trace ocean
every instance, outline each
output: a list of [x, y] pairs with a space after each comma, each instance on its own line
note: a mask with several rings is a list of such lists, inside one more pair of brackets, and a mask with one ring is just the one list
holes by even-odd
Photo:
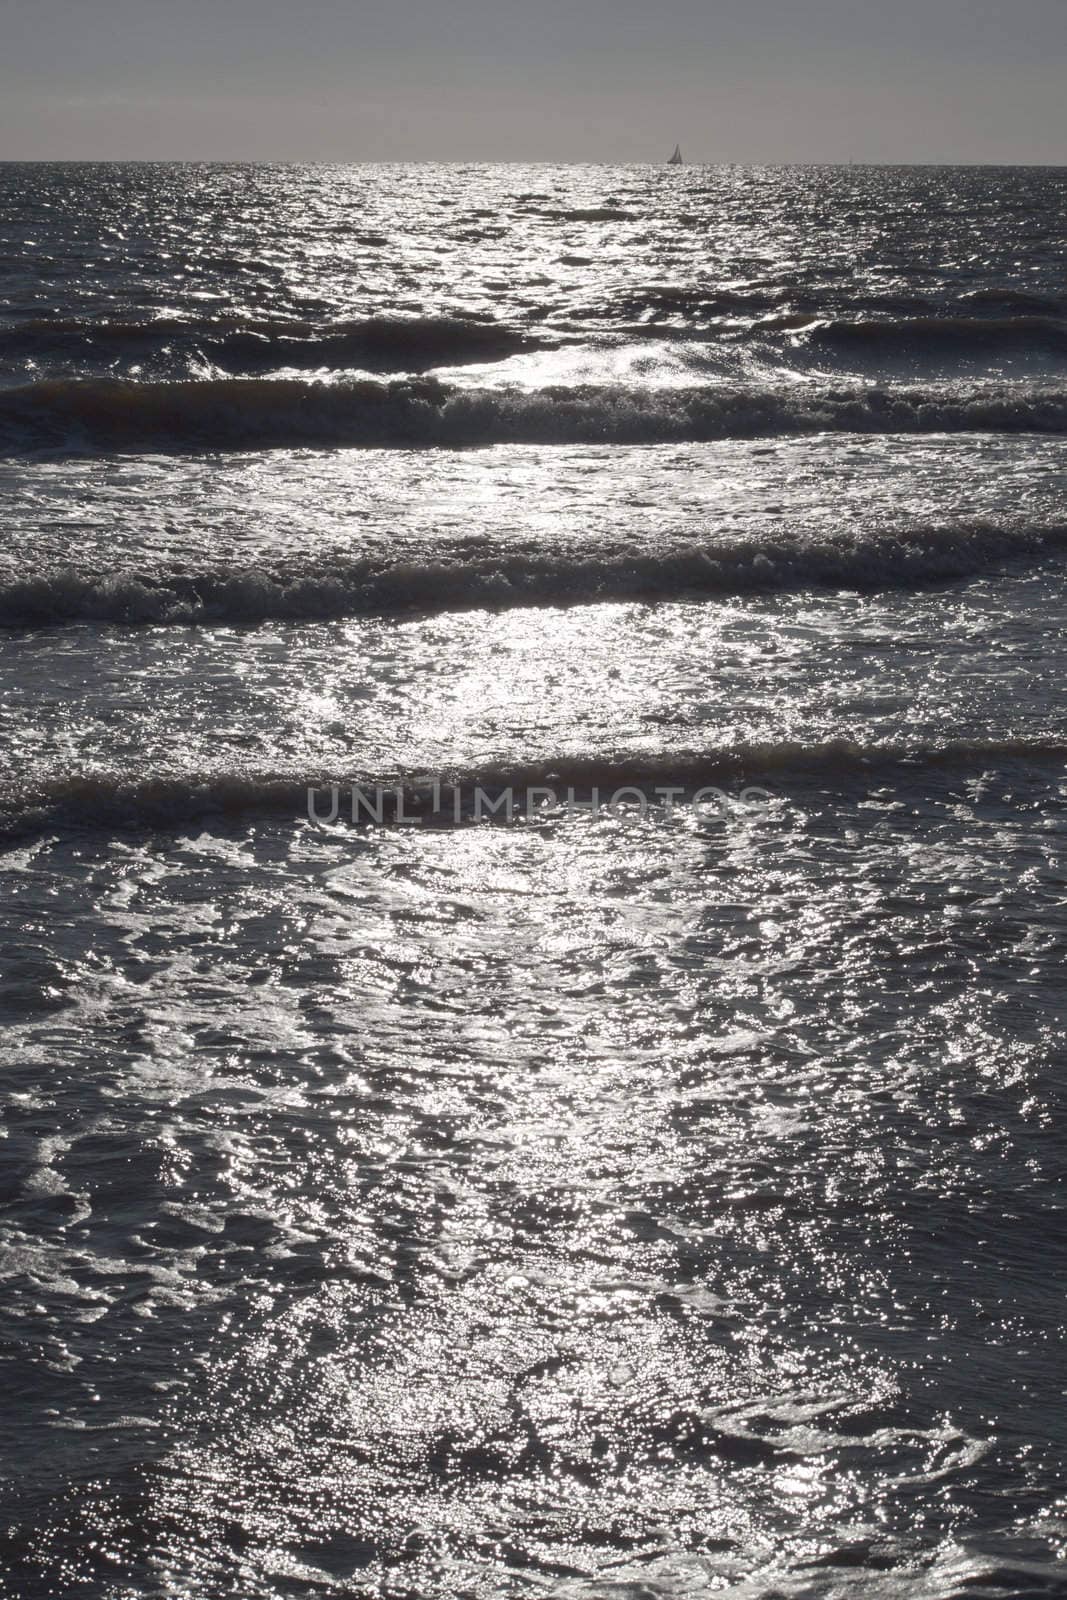
[[4, 1376], [0, 1594], [13, 1600], [342, 1600], [697, 1600], [1012, 1600], [1067, 1595], [1065, 1325], [1067, 664], [1067, 168], [326, 165], [0, 164], [0, 1009], [4, 1096], [0, 1225]]

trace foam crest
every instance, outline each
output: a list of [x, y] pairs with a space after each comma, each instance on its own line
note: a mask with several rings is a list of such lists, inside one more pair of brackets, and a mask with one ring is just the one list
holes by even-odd
[[267, 562], [240, 570], [206, 568], [199, 572], [152, 568], [95, 575], [62, 570], [0, 583], [0, 626], [15, 628], [91, 622], [123, 625], [254, 624], [266, 621], [321, 621], [350, 616], [400, 616], [529, 606], [560, 607], [597, 603], [708, 600], [730, 595], [834, 586], [859, 590], [913, 588], [969, 577], [1007, 560], [1038, 559], [1067, 549], [1067, 523], [1000, 524], [986, 520], [970, 524], [866, 528], [814, 535], [793, 531], [722, 535], [709, 542], [670, 546], [661, 553], [503, 551], [473, 558], [404, 561], [331, 559], [300, 567]]

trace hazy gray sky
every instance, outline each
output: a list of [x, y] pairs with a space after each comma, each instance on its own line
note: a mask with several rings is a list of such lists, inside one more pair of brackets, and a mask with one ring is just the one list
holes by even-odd
[[427, 0], [124, 0], [0, 0], [0, 159], [67, 157], [117, 158], [661, 160], [679, 139], [689, 159], [715, 161], [827, 160], [1067, 162], [1067, 0]]

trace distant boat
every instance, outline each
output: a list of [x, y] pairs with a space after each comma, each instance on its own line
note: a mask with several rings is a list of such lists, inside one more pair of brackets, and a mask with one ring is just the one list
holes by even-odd
[[676, 144], [675, 149], [667, 164], [672, 165], [684, 165], [683, 157], [681, 152], [680, 145]]

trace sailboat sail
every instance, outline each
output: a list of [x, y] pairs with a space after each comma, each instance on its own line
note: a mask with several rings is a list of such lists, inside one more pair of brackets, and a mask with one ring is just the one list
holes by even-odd
[[674, 152], [670, 158], [668, 164], [675, 165], [684, 165], [680, 145], [676, 144]]

